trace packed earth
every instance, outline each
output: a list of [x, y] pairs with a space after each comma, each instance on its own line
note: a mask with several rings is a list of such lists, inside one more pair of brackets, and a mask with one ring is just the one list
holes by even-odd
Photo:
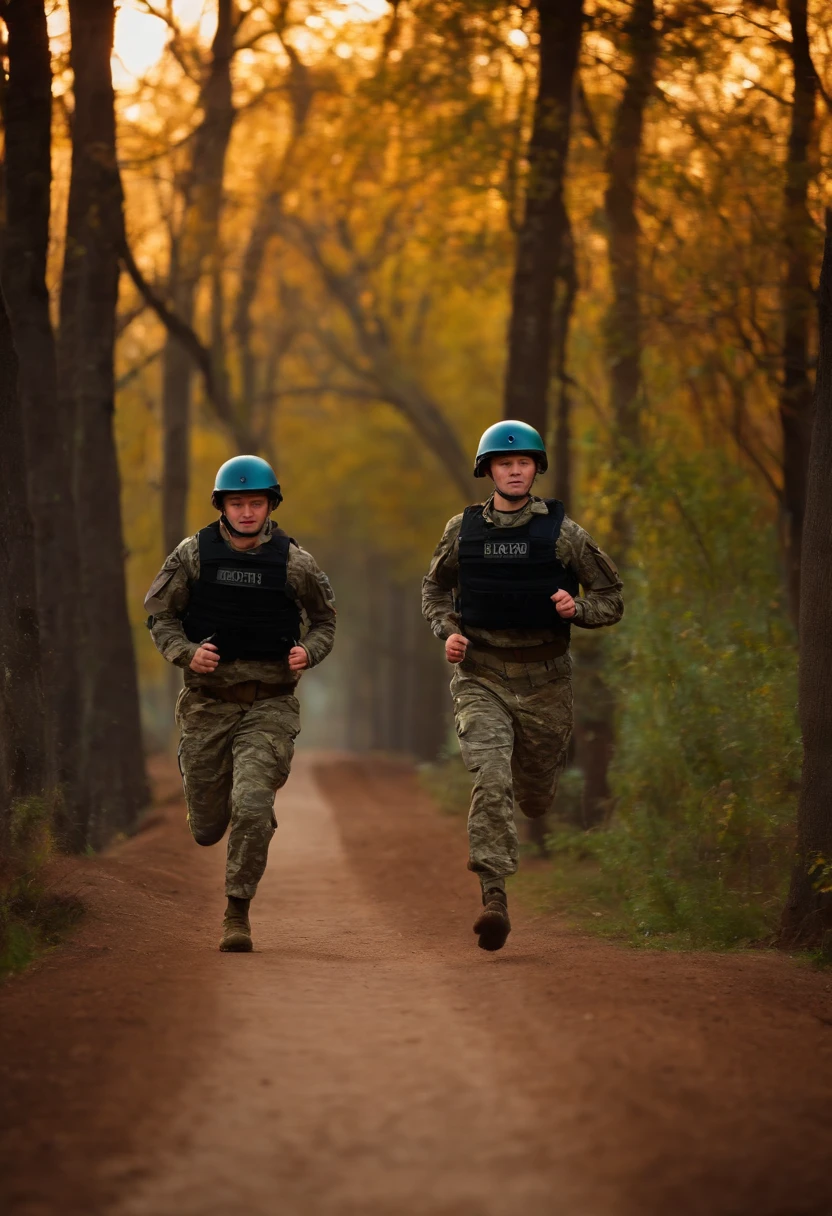
[[827, 972], [770, 951], [707, 955], [636, 951], [580, 936], [559, 921], [513, 906], [513, 933], [499, 954], [478, 951], [471, 927], [479, 903], [475, 879], [467, 873], [464, 824], [440, 815], [403, 761], [302, 753], [277, 803], [279, 826], [265, 879], [252, 906], [254, 954], [219, 953], [224, 849], [196, 849], [187, 831], [178, 778], [167, 762], [155, 763], [156, 806], [139, 833], [97, 858], [61, 860], [53, 882], [83, 898], [89, 913], [68, 943], [0, 988], [0, 1207], [7, 1216], [228, 1216], [325, 1216], [509, 1216], [557, 1213], [566, 1216], [820, 1216], [831, 1211], [832, 983]]

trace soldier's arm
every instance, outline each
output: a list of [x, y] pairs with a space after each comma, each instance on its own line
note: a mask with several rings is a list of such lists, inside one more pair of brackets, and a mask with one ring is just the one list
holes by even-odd
[[458, 541], [462, 518], [461, 514], [449, 520], [441, 539], [434, 552], [428, 572], [422, 583], [422, 613], [437, 638], [444, 640], [459, 630], [459, 620], [454, 610], [453, 592], [457, 588], [459, 567], [458, 552]]
[[624, 607], [621, 593], [622, 585], [615, 564], [597, 545], [585, 530], [567, 517], [564, 521], [557, 544], [557, 555], [563, 563], [570, 566], [578, 575], [584, 594], [575, 598], [576, 613], [571, 623], [580, 627], [592, 629], [613, 625], [622, 618]]
[[145, 598], [144, 605], [149, 614], [148, 623], [154, 643], [164, 658], [175, 665], [188, 668], [198, 646], [189, 640], [185, 634], [181, 619], [188, 605], [190, 584], [198, 578], [198, 543], [196, 537], [190, 537], [180, 543], [167, 559], [152, 584]]
[[334, 643], [336, 620], [334, 595], [328, 578], [308, 552], [292, 544], [290, 548], [287, 570], [287, 580], [308, 621], [308, 629], [300, 644], [306, 651], [309, 659], [309, 668], [319, 664], [331, 651]]

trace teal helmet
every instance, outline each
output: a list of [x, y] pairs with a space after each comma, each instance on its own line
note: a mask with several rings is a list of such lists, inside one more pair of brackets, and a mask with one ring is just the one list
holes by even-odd
[[234, 492], [267, 492], [273, 500], [273, 510], [283, 499], [277, 476], [270, 464], [262, 458], [252, 455], [240, 455], [227, 460], [217, 472], [211, 503], [217, 510], [222, 510], [222, 494]]
[[475, 462], [474, 477], [485, 477], [484, 465], [492, 456], [511, 454], [531, 455], [536, 458], [539, 473], [545, 473], [548, 468], [548, 460], [543, 440], [537, 430], [526, 423], [516, 420], [504, 420], [493, 425], [484, 432], [479, 443]]

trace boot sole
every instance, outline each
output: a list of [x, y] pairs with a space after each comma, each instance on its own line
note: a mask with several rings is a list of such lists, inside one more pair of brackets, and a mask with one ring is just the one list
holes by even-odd
[[253, 944], [250, 936], [239, 934], [222, 939], [219, 948], [221, 952], [251, 952], [253, 948]]
[[484, 911], [474, 925], [474, 932], [478, 934], [479, 938], [478, 944], [480, 948], [491, 952], [500, 950], [504, 946], [511, 929], [510, 921], [506, 915], [496, 911]]

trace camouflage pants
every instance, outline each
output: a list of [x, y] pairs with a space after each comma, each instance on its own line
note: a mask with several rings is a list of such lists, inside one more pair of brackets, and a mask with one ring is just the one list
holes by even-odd
[[484, 887], [502, 887], [504, 878], [516, 872], [518, 863], [518, 839], [514, 816], [515, 804], [530, 818], [542, 817], [551, 809], [572, 731], [572, 689], [569, 674], [521, 691], [513, 691], [514, 681], [478, 675], [457, 667], [451, 683], [455, 720], [463, 761], [474, 779], [468, 822], [469, 848], [469, 869], [478, 874]]
[[274, 814], [275, 792], [284, 785], [289, 775], [295, 740], [300, 728], [298, 699], [290, 695], [256, 701], [249, 707], [214, 699], [191, 687], [180, 692], [175, 715], [180, 732], [179, 759], [185, 792], [190, 830], [198, 845], [212, 845], [221, 840], [230, 824], [226, 869], [226, 895], [251, 899], [265, 870], [270, 841], [277, 826]]

